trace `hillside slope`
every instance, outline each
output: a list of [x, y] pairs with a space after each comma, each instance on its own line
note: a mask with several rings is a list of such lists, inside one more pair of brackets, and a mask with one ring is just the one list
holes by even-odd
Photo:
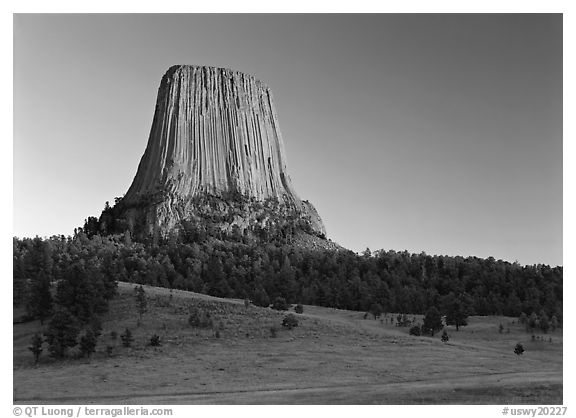
[[[253, 306], [245, 307], [243, 301], [217, 298], [189, 292], [147, 287], [148, 309], [139, 326], [133, 284], [119, 283], [119, 292], [105, 318], [97, 352], [92, 359], [73, 359], [62, 362], [54, 362], [46, 358], [36, 367], [27, 348], [31, 337], [40, 327], [38, 322], [14, 324], [14, 403], [93, 403], [97, 404], [156, 403], [180, 404], [201, 403], [305, 403], [322, 404], [345, 403], [496, 403], [533, 403], [562, 404], [562, 336], [559, 331], [546, 336], [546, 341], [533, 341], [511, 318], [472, 317], [469, 325], [458, 332], [449, 327], [450, 341], [444, 345], [438, 338], [408, 336], [407, 329], [396, 327], [389, 322], [390, 314], [382, 320], [364, 319], [364, 313], [309, 306], [298, 317], [300, 325], [292, 330], [282, 329], [281, 322], [286, 313]], [[210, 313], [215, 329], [194, 329], [187, 323], [191, 307]], [[133, 331], [135, 339], [133, 348], [121, 347], [120, 337], [112, 338], [113, 331], [120, 335], [127, 326]], [[515, 356], [512, 348], [520, 340], [527, 350], [523, 356]], [[158, 334], [163, 342], [159, 348], [147, 344], [153, 334]], [[511, 332], [498, 333], [498, 323], [503, 323]], [[113, 346], [112, 357], [106, 354], [106, 345]], [[277, 337], [271, 335], [270, 327], [278, 328]]]

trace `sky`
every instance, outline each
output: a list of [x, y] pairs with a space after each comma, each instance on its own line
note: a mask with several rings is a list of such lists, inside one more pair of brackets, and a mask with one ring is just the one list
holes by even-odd
[[562, 265], [563, 152], [562, 123], [562, 14], [456, 15], [430, 14], [308, 15], [13, 15], [13, 236], [69, 235], [89, 216], [98, 216], [105, 204], [128, 190], [148, 140], [160, 78], [172, 64], [189, 64], [218, 66], [248, 72], [272, 88], [286, 152], [288, 169], [297, 193], [314, 204], [326, 225], [328, 238], [354, 251], [383, 249], [418, 253], [488, 257], [526, 264]]

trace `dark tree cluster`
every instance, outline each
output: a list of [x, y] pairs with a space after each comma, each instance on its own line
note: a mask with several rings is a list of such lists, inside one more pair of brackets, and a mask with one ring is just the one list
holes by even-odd
[[[107, 310], [109, 301], [116, 292], [116, 279], [111, 275], [118, 256], [117, 248], [109, 241], [96, 236], [89, 240], [85, 234], [78, 234], [73, 238], [61, 236], [55, 236], [49, 239], [13, 239], [13, 261], [14, 305], [25, 307], [26, 315], [24, 320], [40, 319], [42, 325], [48, 321], [44, 335], [50, 355], [56, 358], [64, 358], [70, 349], [78, 346], [79, 354], [88, 357], [94, 352], [95, 344], [100, 332], [100, 324], [99, 317]], [[43, 349], [36, 336], [32, 344], [36, 362]]]
[[[115, 292], [117, 281], [187, 290], [217, 296], [249, 300], [255, 305], [282, 309], [294, 304], [316, 305], [367, 312], [377, 318], [386, 312], [401, 313], [406, 320], [405, 326], [414, 326], [405, 314], [426, 314], [432, 308], [437, 310], [447, 325], [465, 326], [469, 315], [504, 315], [517, 317], [524, 313], [527, 328], [553, 329], [562, 325], [563, 268], [544, 265], [523, 266], [492, 258], [435, 256], [392, 251], [366, 251], [361, 255], [348, 251], [306, 250], [279, 239], [269, 242], [254, 242], [236, 231], [237, 240], [208, 234], [204, 236], [175, 234], [163, 239], [133, 237], [129, 231], [113, 235], [101, 235], [102, 220], [95, 228], [91, 227], [90, 221], [72, 237], [56, 236], [46, 239], [13, 239], [14, 285], [14, 304], [26, 307], [28, 316], [42, 320], [51, 319], [50, 326], [60, 323], [77, 324], [78, 334], [72, 329], [55, 329], [49, 337], [61, 346], [54, 354], [60, 356], [95, 319], [106, 310], [108, 301]], [[437, 320], [433, 318], [423, 329], [426, 334], [439, 331]], [[138, 311], [143, 314], [146, 310], [144, 297]], [[61, 321], [65, 317], [73, 320]]]

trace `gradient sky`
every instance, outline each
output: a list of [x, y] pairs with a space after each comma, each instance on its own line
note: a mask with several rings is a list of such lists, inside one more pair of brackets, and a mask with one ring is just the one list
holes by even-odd
[[105, 203], [127, 192], [147, 143], [160, 77], [173, 64], [214, 65], [251, 73], [272, 87], [287, 155], [288, 169], [297, 193], [317, 206], [331, 239], [355, 251], [381, 248], [433, 254], [488, 256], [524, 264], [562, 265], [562, 16], [529, 14], [491, 15], [369, 15], [14, 15], [14, 236], [69, 234], [89, 215], [99, 215]]

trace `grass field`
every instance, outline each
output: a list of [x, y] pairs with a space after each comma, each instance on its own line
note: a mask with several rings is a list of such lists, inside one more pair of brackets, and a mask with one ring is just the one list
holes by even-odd
[[[112, 301], [109, 313], [105, 317], [97, 351], [91, 359], [73, 359], [56, 362], [44, 355], [37, 366], [28, 348], [32, 335], [41, 329], [38, 321], [13, 325], [14, 401], [18, 404], [359, 404], [562, 404], [562, 366], [563, 350], [561, 330], [537, 335], [535, 342], [512, 317], [470, 317], [469, 325], [457, 331], [452, 327], [445, 327], [451, 339], [446, 343], [440, 342], [440, 333], [433, 337], [408, 336], [408, 328], [397, 327], [389, 322], [390, 314], [382, 320], [364, 319], [364, 313], [304, 305], [304, 313], [298, 316], [300, 325], [292, 330], [283, 329], [280, 325], [285, 314], [268, 308], [245, 307], [243, 301], [215, 298], [189, 292], [147, 287], [148, 309], [139, 325], [133, 284], [119, 283], [119, 296]], [[190, 305], [209, 312], [217, 330], [191, 328], [188, 323]], [[119, 337], [113, 338], [113, 330], [119, 336], [128, 326], [136, 337], [132, 348], [123, 348]], [[160, 347], [152, 347], [147, 343], [153, 334], [159, 334], [162, 343]], [[512, 351], [519, 341], [527, 350], [519, 357]], [[271, 326], [278, 328], [276, 338], [271, 335]], [[111, 357], [105, 352], [108, 345], [113, 347]], [[499, 324], [503, 325], [504, 331], [499, 333]]]

